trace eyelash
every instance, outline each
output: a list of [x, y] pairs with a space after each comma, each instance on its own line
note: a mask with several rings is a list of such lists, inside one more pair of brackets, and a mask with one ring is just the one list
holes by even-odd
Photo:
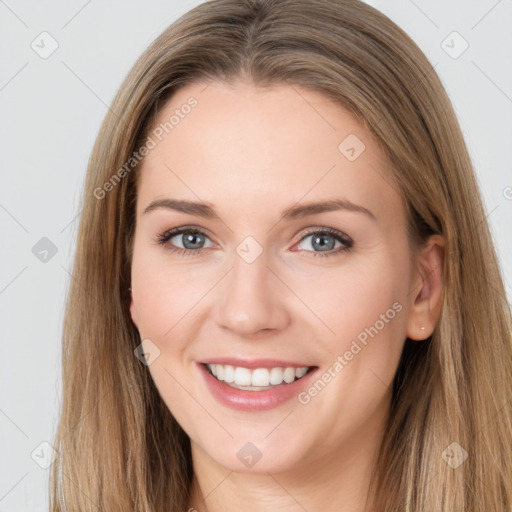
[[[337, 230], [330, 228], [322, 228], [309, 231], [302, 236], [298, 243], [302, 242], [304, 239], [313, 234], [325, 235], [326, 234], [331, 235], [345, 246], [338, 249], [324, 252], [308, 251], [313, 253], [313, 257], [328, 257], [338, 255], [345, 252], [349, 252], [353, 246], [353, 241], [345, 234]], [[170, 239], [177, 235], [185, 233], [194, 234], [200, 234], [207, 237], [206, 233], [196, 228], [188, 226], [181, 227], [166, 231], [156, 237], [156, 243], [165, 246]], [[185, 249], [168, 245], [167, 249], [180, 256], [195, 256], [201, 254], [209, 248], [191, 249]]]

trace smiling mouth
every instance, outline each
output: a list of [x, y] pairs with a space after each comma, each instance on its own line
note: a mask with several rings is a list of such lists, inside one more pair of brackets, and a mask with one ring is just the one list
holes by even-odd
[[302, 378], [316, 368], [315, 366], [307, 367], [280, 367], [249, 369], [244, 367], [236, 367], [231, 365], [213, 364], [204, 364], [205, 368], [216, 380], [221, 381], [233, 388], [251, 391], [263, 391], [291, 383]]

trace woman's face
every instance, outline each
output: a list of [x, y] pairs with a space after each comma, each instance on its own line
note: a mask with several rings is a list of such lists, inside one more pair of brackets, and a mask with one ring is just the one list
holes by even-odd
[[[147, 153], [140, 171], [133, 259], [131, 316], [140, 333], [151, 376], [169, 409], [190, 437], [195, 450], [210, 461], [235, 471], [280, 471], [332, 460], [351, 462], [380, 435], [388, 411], [392, 382], [406, 336], [414, 337], [417, 327], [414, 304], [421, 280], [416, 273], [407, 239], [404, 204], [385, 165], [384, 155], [368, 131], [351, 114], [322, 95], [300, 87], [283, 85], [264, 90], [242, 81], [233, 86], [220, 82], [193, 84], [177, 92], [162, 111], [147, 142]], [[206, 362], [216, 372], [217, 378], [210, 374]], [[185, 233], [169, 232], [186, 227]]]

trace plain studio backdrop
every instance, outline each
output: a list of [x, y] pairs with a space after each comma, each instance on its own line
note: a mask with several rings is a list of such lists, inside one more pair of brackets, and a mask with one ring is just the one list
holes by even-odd
[[[0, 166], [2, 185], [0, 191], [0, 219], [2, 238], [2, 261], [0, 277], [1, 336], [0, 381], [0, 512], [47, 511], [49, 466], [52, 460], [52, 439], [55, 431], [60, 397], [60, 351], [62, 323], [80, 209], [80, 195], [90, 151], [108, 107], [127, 72], [144, 49], [173, 21], [200, 2], [169, 0], [126, 1], [56, 0], [49, 2], [0, 0], [1, 67], [0, 82], [1, 135]], [[379, 0], [370, 2], [402, 27], [424, 51], [443, 81], [462, 126], [479, 181], [510, 299], [512, 276], [512, 172], [512, 0]]]

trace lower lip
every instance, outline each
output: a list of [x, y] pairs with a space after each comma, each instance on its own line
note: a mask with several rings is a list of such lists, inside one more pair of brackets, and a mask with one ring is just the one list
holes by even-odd
[[241, 390], [230, 386], [224, 382], [218, 380], [209, 372], [204, 364], [197, 363], [205, 382], [213, 396], [222, 404], [234, 409], [253, 412], [267, 410], [277, 407], [284, 403], [293, 397], [298, 395], [303, 388], [307, 386], [312, 377], [319, 368], [315, 368], [301, 378], [291, 383], [279, 385], [271, 389], [260, 391], [255, 391]]

